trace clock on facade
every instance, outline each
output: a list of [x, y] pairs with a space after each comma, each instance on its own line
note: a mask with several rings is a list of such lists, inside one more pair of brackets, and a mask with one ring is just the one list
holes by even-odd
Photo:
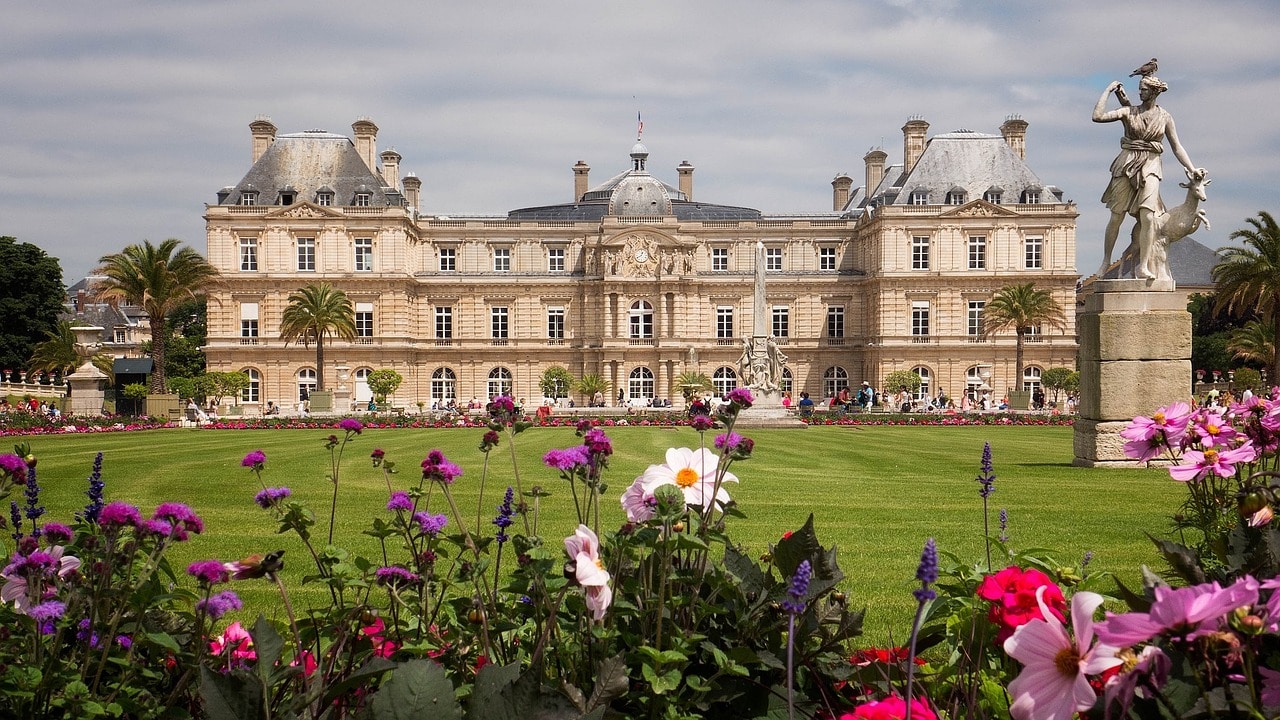
[[636, 250], [634, 255], [635, 259], [638, 263], [645, 263], [649, 258], [649, 254], [647, 250], [643, 248]]

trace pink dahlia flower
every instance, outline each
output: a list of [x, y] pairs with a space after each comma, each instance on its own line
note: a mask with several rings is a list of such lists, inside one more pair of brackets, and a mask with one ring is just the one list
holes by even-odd
[[604, 568], [599, 555], [599, 538], [588, 526], [580, 524], [573, 534], [565, 539], [565, 547], [569, 556], [574, 563], [576, 579], [586, 592], [586, 603], [595, 620], [602, 620], [612, 600], [612, 591], [608, 584], [611, 576]]

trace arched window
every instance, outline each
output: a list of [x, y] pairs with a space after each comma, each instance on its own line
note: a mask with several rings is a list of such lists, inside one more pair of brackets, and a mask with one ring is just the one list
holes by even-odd
[[735, 371], [731, 367], [723, 366], [714, 371], [712, 379], [713, 386], [717, 395], [724, 396], [737, 387], [737, 376]]
[[456, 400], [456, 376], [450, 368], [442, 367], [434, 370], [431, 377], [430, 396], [432, 401], [442, 405], [451, 400]]
[[928, 398], [932, 396], [931, 373], [928, 367], [922, 366], [917, 366], [911, 369], [921, 378], [921, 383], [919, 388], [915, 395], [915, 399], [920, 400]]
[[978, 400], [980, 393], [980, 388], [986, 383], [982, 376], [983, 368], [976, 365], [968, 368], [965, 374], [965, 394], [971, 400]]
[[780, 390], [783, 392], [792, 392], [793, 386], [793, 376], [790, 369], [784, 367], [782, 370], [782, 376], [780, 384]]
[[249, 382], [248, 386], [242, 389], [240, 396], [241, 402], [248, 403], [256, 403], [260, 402], [261, 375], [255, 368], [245, 368], [240, 371], [249, 377]]
[[628, 396], [633, 400], [637, 399], [650, 400], [655, 397], [655, 386], [653, 373], [646, 367], [637, 367], [630, 373], [628, 381]]
[[512, 374], [506, 367], [496, 367], [489, 372], [487, 388], [489, 399], [502, 395], [511, 396], [513, 391]]
[[848, 375], [844, 368], [838, 366], [829, 367], [824, 373], [823, 378], [823, 389], [824, 397], [833, 397], [837, 395], [840, 390], [848, 388]]
[[631, 304], [629, 315], [629, 339], [648, 339], [653, 338], [653, 307], [648, 301], [640, 300]]
[[296, 379], [297, 383], [297, 399], [299, 402], [303, 400], [304, 391], [309, 399], [309, 394], [317, 389], [317, 374], [315, 370], [310, 368], [304, 368], [298, 372]]
[[1033, 392], [1041, 386], [1041, 377], [1042, 371], [1039, 367], [1033, 366], [1027, 366], [1024, 370], [1022, 381], [1022, 391]]
[[356, 369], [353, 375], [355, 384], [354, 393], [354, 400], [361, 403], [367, 403], [372, 397], [372, 393], [368, 385], [368, 379], [373, 369], [366, 367], [362, 367]]

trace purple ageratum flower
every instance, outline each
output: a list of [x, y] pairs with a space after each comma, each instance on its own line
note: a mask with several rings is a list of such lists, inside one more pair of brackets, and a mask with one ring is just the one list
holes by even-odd
[[510, 415], [514, 413], [515, 409], [515, 405], [513, 400], [510, 396], [500, 395], [492, 400], [488, 408], [491, 414], [496, 416], [502, 414]]
[[105, 484], [101, 479], [103, 452], [98, 452], [94, 460], [92, 472], [88, 479], [89, 489], [85, 492], [89, 500], [81, 515], [85, 521], [91, 523], [97, 522], [104, 503], [103, 496]]
[[462, 470], [456, 464], [449, 462], [440, 450], [434, 448], [422, 462], [423, 480], [435, 480], [447, 485], [453, 484], [462, 474]]
[[0, 471], [7, 475], [16, 483], [26, 483], [27, 467], [25, 460], [21, 457], [12, 453], [0, 454]]
[[47, 523], [43, 526], [43, 534], [47, 542], [51, 545], [65, 544], [70, 542], [73, 537], [73, 531], [65, 525], [51, 522]]
[[228, 612], [243, 608], [243, 603], [235, 592], [227, 590], [196, 602], [196, 610], [206, 613], [211, 619], [216, 620]]
[[716, 437], [714, 441], [715, 448], [732, 456], [736, 459], [744, 459], [750, 456], [754, 448], [754, 441], [750, 439], [733, 432], [730, 432]]
[[133, 643], [131, 637], [124, 635], [118, 635], [116, 638], [116, 642], [119, 647], [126, 650], [130, 649]]
[[611, 442], [607, 435], [603, 431], [593, 428], [583, 434], [584, 444], [589, 452], [593, 455], [600, 456], [607, 456], [613, 453]]
[[995, 489], [994, 485], [996, 477], [993, 471], [992, 457], [990, 443], [986, 442], [984, 445], [981, 464], [981, 471], [976, 480], [980, 485], [980, 497], [987, 498], [994, 493]]
[[245, 455], [241, 463], [243, 467], [247, 467], [259, 471], [263, 468], [266, 458], [265, 453], [261, 450], [254, 450]]
[[691, 421], [691, 425], [695, 431], [704, 432], [715, 427], [715, 421], [708, 415], [698, 414], [700, 415], [695, 415]]
[[208, 586], [229, 581], [230, 574], [222, 562], [210, 559], [193, 562], [187, 568], [187, 573], [193, 577], [200, 583]]
[[581, 436], [593, 428], [596, 423], [590, 419], [581, 419], [576, 423], [575, 427], [577, 435]]
[[185, 504], [173, 502], [167, 502], [157, 506], [152, 518], [166, 520], [172, 523], [176, 528], [180, 528], [177, 539], [185, 541], [187, 532], [199, 534], [203, 532], [204, 526], [203, 522], [191, 508]]
[[501, 544], [506, 542], [510, 539], [506, 532], [506, 528], [510, 527], [514, 522], [514, 511], [513, 507], [514, 493], [512, 487], [508, 486], [502, 504], [497, 508], [498, 514], [492, 522], [498, 529], [496, 536], [497, 542]]
[[172, 535], [175, 540], [185, 539], [185, 534], [176, 526], [168, 520], [159, 518], [154, 518], [139, 522], [137, 526], [137, 530], [141, 535], [152, 536], [158, 538], [168, 538]]
[[921, 583], [921, 587], [912, 592], [918, 603], [923, 603], [936, 598], [936, 592], [929, 587], [938, 579], [938, 558], [935, 540], [928, 537], [924, 546], [917, 572], [916, 577]]
[[77, 626], [78, 630], [75, 638], [80, 641], [87, 641], [90, 647], [96, 649], [99, 647], [99, 638], [96, 632], [91, 632], [91, 621], [87, 618], [80, 620]]
[[338, 428], [348, 433], [360, 434], [363, 428], [363, 424], [360, 421], [353, 418], [344, 418], [338, 423]]
[[394, 491], [391, 495], [386, 507], [390, 511], [407, 511], [413, 509], [413, 501], [407, 492], [403, 491]]
[[577, 446], [563, 449], [553, 449], [544, 454], [543, 463], [550, 468], [565, 472], [571, 472], [589, 463], [588, 450], [587, 446]]
[[418, 512], [413, 515], [414, 521], [418, 522], [422, 533], [432, 536], [439, 534], [447, 525], [448, 519], [445, 514], [434, 515], [424, 512]]
[[479, 448], [483, 452], [488, 452], [499, 445], [500, 441], [500, 436], [495, 430], [487, 430], [483, 436]]
[[289, 487], [279, 487], [277, 488], [266, 488], [258, 492], [255, 497], [255, 502], [264, 509], [268, 509], [278, 504], [279, 501], [292, 495]]
[[28, 611], [28, 615], [41, 624], [53, 622], [63, 617], [67, 605], [63, 602], [55, 600], [49, 600], [33, 606]]
[[792, 579], [788, 592], [788, 597], [782, 603], [783, 610], [789, 613], [798, 614], [804, 611], [806, 606], [804, 600], [807, 591], [812, 578], [812, 569], [809, 560], [804, 560], [798, 566]]
[[724, 396], [726, 400], [745, 409], [751, 407], [754, 399], [748, 388], [743, 387], [739, 387], [731, 390]]
[[104, 506], [99, 514], [98, 521], [101, 526], [108, 527], [136, 526], [141, 520], [141, 515], [138, 507], [119, 501], [114, 501]]
[[376, 578], [379, 583], [388, 586], [413, 586], [421, 583], [421, 578], [419, 575], [399, 566], [385, 566], [377, 569], [375, 573]]

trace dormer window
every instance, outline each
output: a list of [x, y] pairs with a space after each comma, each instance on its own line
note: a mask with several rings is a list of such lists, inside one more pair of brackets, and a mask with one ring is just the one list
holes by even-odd
[[997, 187], [992, 187], [985, 192], [982, 199], [992, 204], [998, 205], [1002, 204], [1003, 189]]
[[282, 206], [288, 206], [295, 203], [297, 194], [296, 189], [291, 186], [286, 186], [279, 191], [279, 204]]
[[355, 194], [354, 202], [354, 206], [359, 207], [369, 207], [371, 204], [371, 194], [366, 192], [359, 192]]
[[316, 201], [317, 205], [327, 207], [332, 206], [334, 195], [332, 192], [318, 192], [316, 196]]
[[909, 198], [911, 205], [928, 205], [928, 191], [921, 189], [911, 191]]
[[963, 188], [958, 187], [954, 187], [946, 193], [945, 202], [948, 205], [961, 205], [966, 202], [967, 194]]
[[1037, 187], [1029, 188], [1023, 192], [1022, 203], [1027, 204], [1039, 204], [1041, 201], [1041, 189]]
[[255, 191], [243, 191], [240, 197], [239, 204], [243, 206], [252, 206], [257, 204], [257, 197], [258, 193]]

